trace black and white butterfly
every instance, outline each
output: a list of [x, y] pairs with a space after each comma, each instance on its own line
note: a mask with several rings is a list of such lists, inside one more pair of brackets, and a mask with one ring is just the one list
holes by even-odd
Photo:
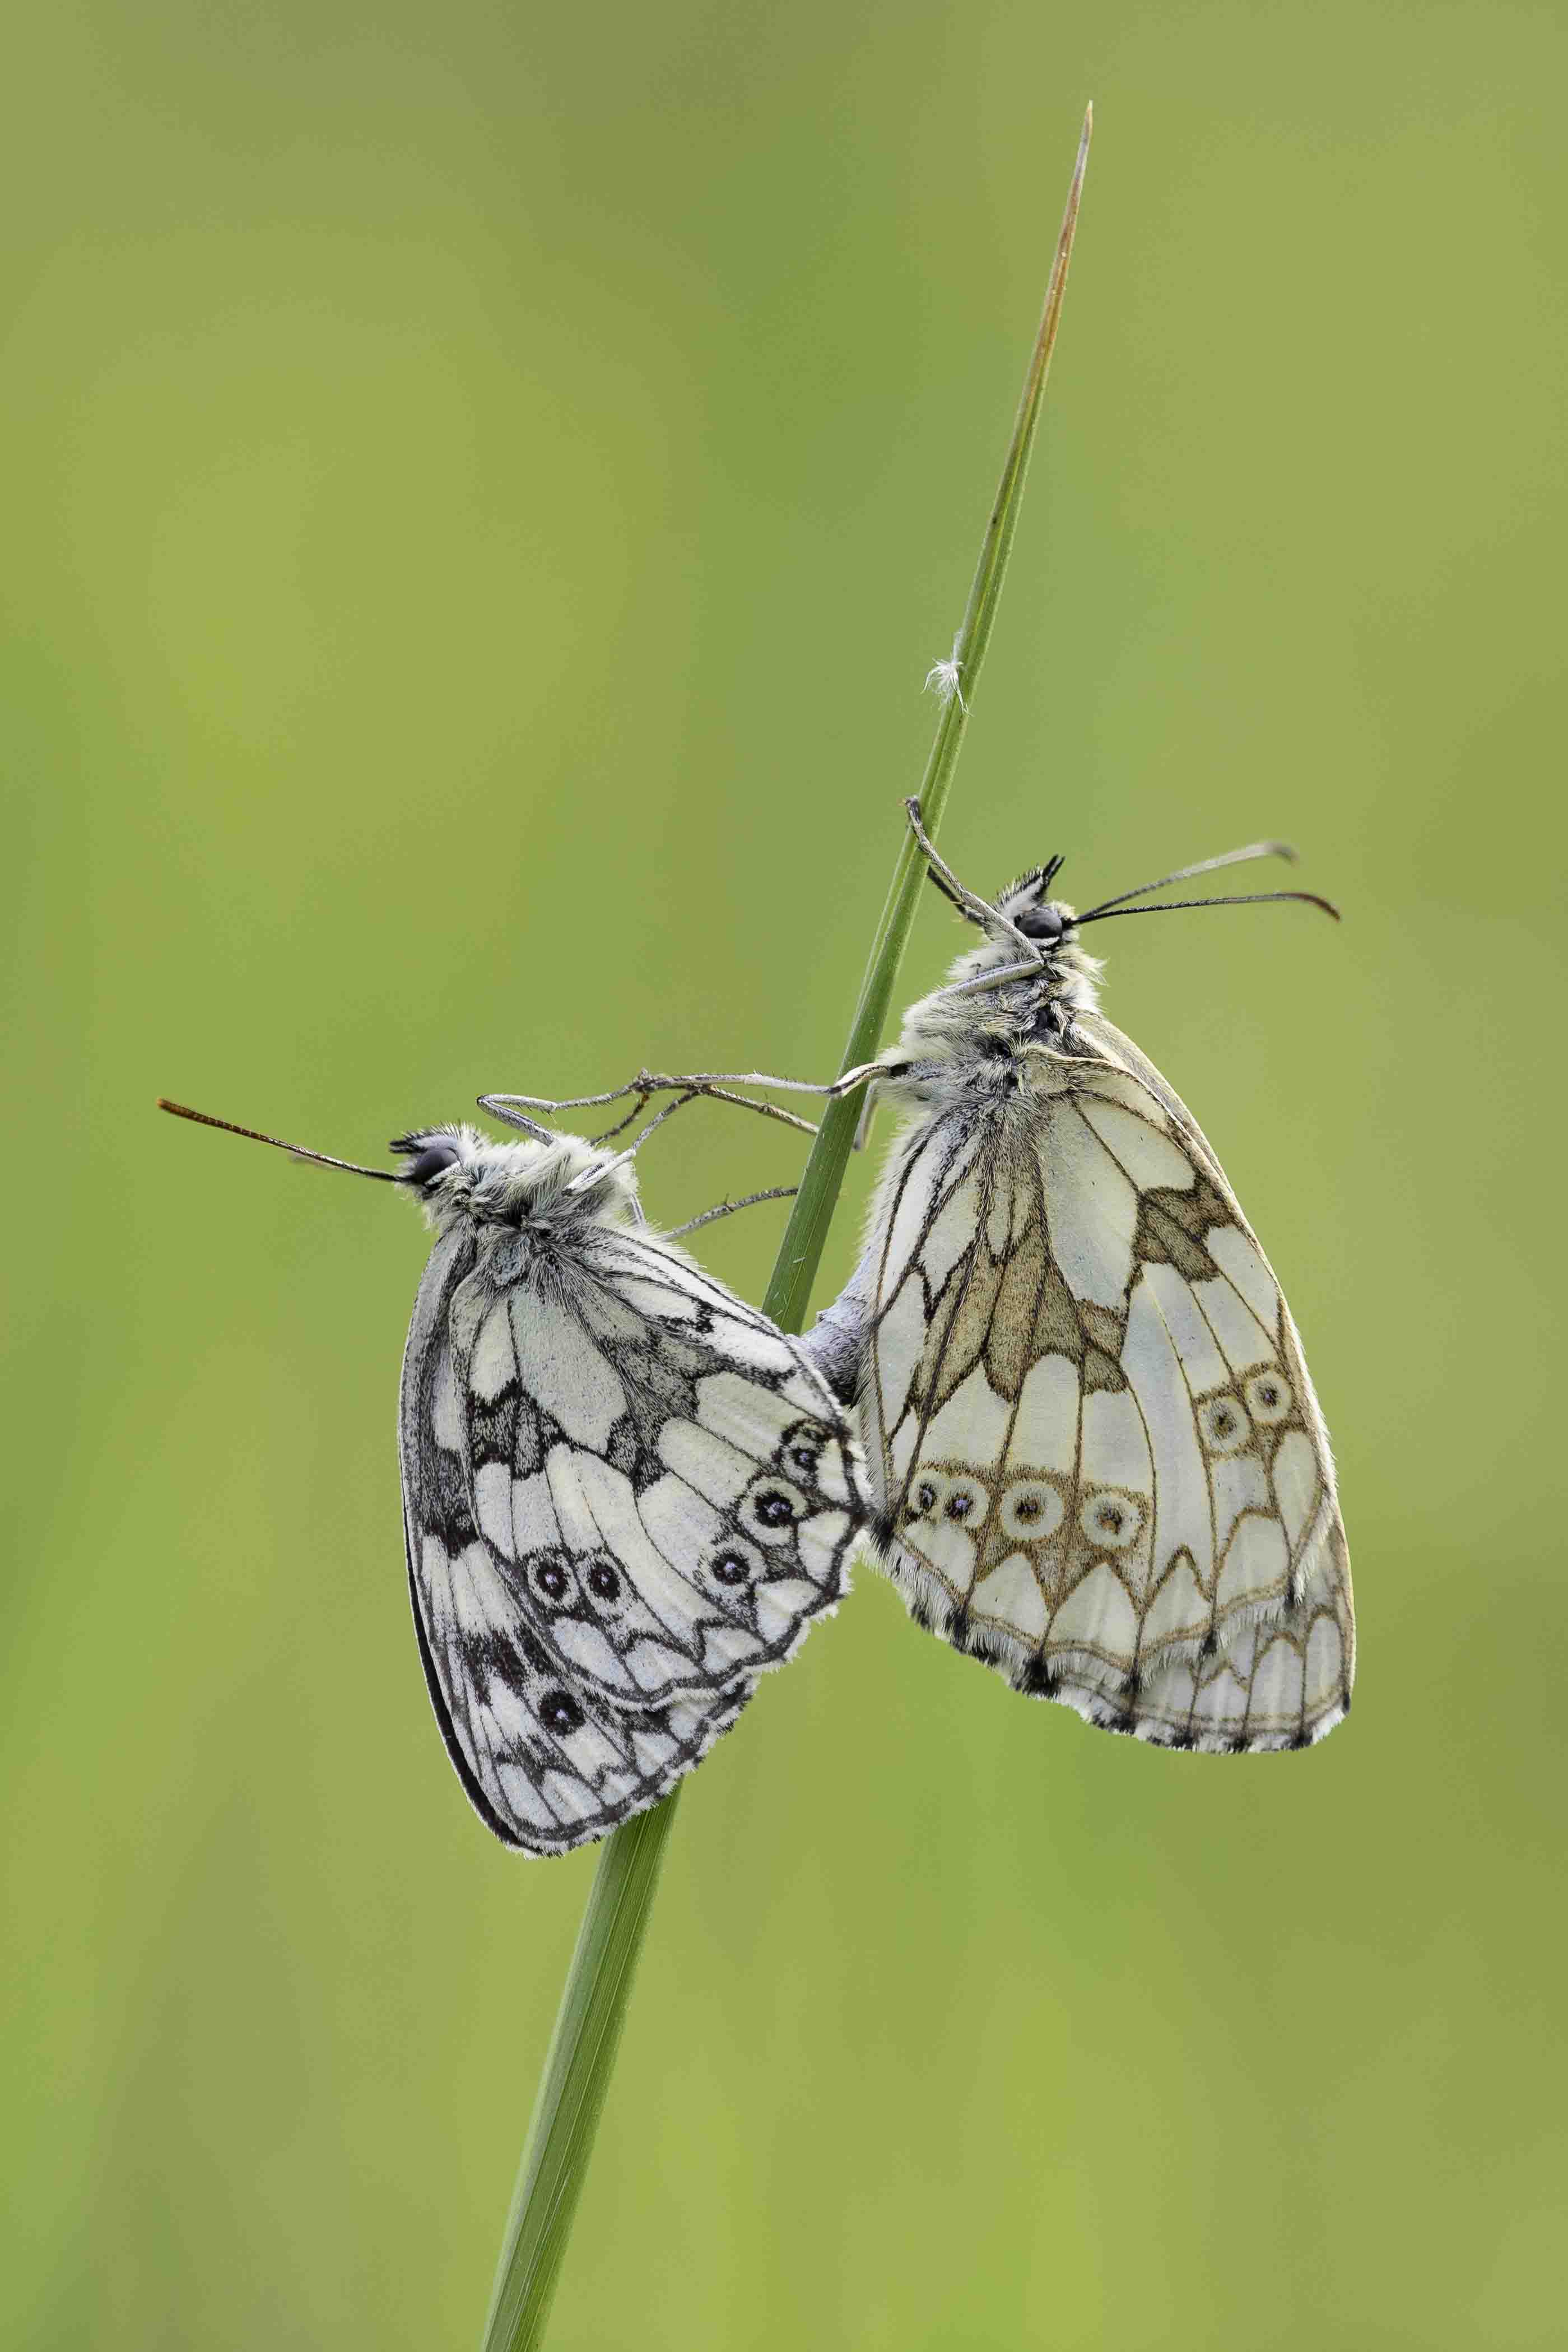
[[528, 1139], [499, 1143], [465, 1126], [432, 1128], [398, 1139], [401, 1171], [352, 1170], [400, 1182], [417, 1196], [436, 1238], [418, 1291], [401, 1376], [400, 1444], [409, 1586], [425, 1680], [448, 1752], [472, 1803], [497, 1837], [530, 1853], [556, 1853], [598, 1838], [665, 1793], [733, 1724], [764, 1671], [781, 1664], [846, 1590], [848, 1549], [864, 1509], [858, 1451], [844, 1412], [800, 1344], [703, 1271], [685, 1251], [643, 1223], [630, 1157], [512, 1117]]

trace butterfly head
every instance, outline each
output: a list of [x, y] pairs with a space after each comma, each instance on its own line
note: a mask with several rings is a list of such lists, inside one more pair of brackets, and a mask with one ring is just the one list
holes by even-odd
[[967, 898], [960, 909], [983, 935], [983, 943], [964, 952], [953, 965], [944, 994], [956, 992], [955, 1006], [970, 1024], [977, 1017], [1007, 1017], [1023, 1012], [1031, 1022], [1045, 1004], [1060, 1004], [1065, 1010], [1092, 1009], [1100, 964], [1081, 948], [1078, 914], [1070, 904], [1051, 896], [1051, 887], [1063, 860], [1057, 856], [1008, 885], [993, 901]]
[[1018, 878], [999, 893], [994, 906], [998, 916], [1046, 954], [1070, 941], [1075, 924], [1074, 909], [1065, 902], [1052, 899], [1048, 893], [1063, 860], [1058, 854], [1042, 866]]
[[562, 1223], [577, 1218], [634, 1220], [638, 1213], [635, 1178], [631, 1165], [573, 1135], [500, 1142], [465, 1124], [456, 1124], [413, 1131], [394, 1140], [391, 1149], [404, 1160], [396, 1179], [418, 1195], [429, 1223], [442, 1233], [462, 1219], [501, 1224]]

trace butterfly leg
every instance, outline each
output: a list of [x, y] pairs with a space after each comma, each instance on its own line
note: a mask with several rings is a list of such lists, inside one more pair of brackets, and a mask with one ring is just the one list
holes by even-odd
[[1031, 940], [991, 904], [967, 888], [941, 857], [925, 831], [919, 798], [912, 797], [904, 802], [909, 827], [926, 864], [930, 878], [967, 919], [984, 931], [1011, 940], [1030, 970], [1039, 970], [1045, 961], [1037, 944]]
[[507, 1124], [538, 1136], [548, 1132], [524, 1112], [538, 1110], [552, 1116], [565, 1109], [605, 1106], [632, 1095], [637, 1097], [626, 1117], [596, 1139], [604, 1140], [621, 1132], [639, 1117], [653, 1092], [660, 1089], [661, 1080], [643, 1071], [637, 1077], [618, 1087], [606, 1092], [566, 1098], [530, 1097], [525, 1095], [494, 1094], [479, 1097], [478, 1108]]
[[857, 1152], [866, 1150], [877, 1104], [877, 1088], [874, 1079], [866, 1084], [853, 1142], [853, 1148]]
[[758, 1102], [733, 1090], [740, 1086], [818, 1094], [831, 1099], [851, 1091], [873, 1074], [877, 1066], [870, 1063], [827, 1084], [792, 1080], [764, 1073], [719, 1073], [661, 1074], [643, 1070], [617, 1088], [580, 1097], [550, 1098], [496, 1093], [479, 1097], [479, 1108], [507, 1123], [538, 1133], [536, 1122], [522, 1114], [537, 1111], [549, 1115], [580, 1108], [606, 1106], [632, 1096], [635, 1101], [625, 1118], [595, 1139], [603, 1141], [622, 1132], [636, 1119], [653, 1095], [664, 1092], [724, 1101], [814, 1135], [814, 1124], [773, 1104]]
[[799, 1190], [798, 1186], [772, 1188], [754, 1193], [735, 1201], [726, 1201], [667, 1231], [666, 1238], [677, 1237], [747, 1207], [774, 1200], [794, 1197]]
[[598, 1144], [612, 1139], [622, 1134], [643, 1116], [651, 1098], [650, 1093], [640, 1089], [635, 1096], [632, 1108], [620, 1119], [609, 1128], [597, 1133], [591, 1140]]

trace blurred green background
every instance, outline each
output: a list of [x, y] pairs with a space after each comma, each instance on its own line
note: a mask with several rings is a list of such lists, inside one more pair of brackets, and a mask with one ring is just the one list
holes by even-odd
[[[81, 0], [17, 20], [0, 127], [0, 663], [11, 1181], [4, 1857], [10, 1976], [0, 2335], [27, 2347], [465, 2347], [476, 2341], [534, 2084], [595, 1858], [524, 1864], [486, 1837], [441, 1754], [407, 1622], [392, 1417], [422, 1237], [406, 1206], [153, 1117], [159, 1090], [353, 1157], [495, 1087], [570, 1093], [653, 1064], [831, 1068], [935, 716], [920, 682], [956, 627], [1035, 319], [1085, 98], [1098, 122], [1074, 276], [1019, 550], [943, 845], [982, 888], [1059, 848], [1080, 901], [1265, 831], [1290, 833], [1347, 920], [1256, 909], [1109, 935], [1110, 1003], [1203, 1118], [1290, 1288], [1338, 1446], [1364, 1632], [1356, 1714], [1312, 1758], [1224, 1765], [1152, 1754], [1023, 1701], [915, 1633], [873, 1574], [689, 1785], [555, 2320], [559, 2352], [601, 2347], [1523, 2347], [1560, 2341], [1568, 2118], [1563, 2056], [1563, 1402], [1558, 1323], [1563, 991], [1563, 17], [1523, 0], [1261, 5], [501, 6]], [[670, 1222], [799, 1164], [788, 1137], [699, 1109], [645, 1155], [644, 1195]], [[768, 1209], [705, 1235], [707, 1263], [758, 1297], [781, 1222]], [[932, 897], [905, 971], [912, 995], [962, 942]], [[862, 1164], [824, 1265], [824, 1297], [852, 1263]]]

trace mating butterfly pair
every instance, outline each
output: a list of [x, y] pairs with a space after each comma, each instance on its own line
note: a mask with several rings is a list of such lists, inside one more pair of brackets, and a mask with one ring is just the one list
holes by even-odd
[[[425, 1678], [448, 1750], [472, 1801], [497, 1835], [528, 1853], [553, 1853], [595, 1839], [664, 1794], [733, 1723], [764, 1672], [782, 1663], [846, 1590], [850, 1549], [862, 1536], [919, 1622], [1004, 1673], [1015, 1687], [1158, 1745], [1225, 1752], [1305, 1747], [1347, 1711], [1354, 1663], [1350, 1570], [1327, 1438], [1287, 1305], [1204, 1135], [1155, 1068], [1101, 1013], [1080, 930], [1162, 884], [1078, 914], [1048, 896], [1057, 860], [987, 902], [963, 889], [932, 848], [909, 811], [933, 877], [985, 937], [908, 1014], [897, 1045], [820, 1093], [863, 1087], [904, 1114], [855, 1276], [804, 1341], [787, 1337], [642, 1220], [632, 1157], [538, 1125], [536, 1098], [489, 1096], [483, 1107], [527, 1132], [503, 1144], [462, 1126], [422, 1131], [393, 1147], [437, 1236], [417, 1297], [402, 1370], [400, 1433], [409, 1580]], [[744, 1078], [642, 1076], [617, 1093], [734, 1096]], [[1165, 877], [1175, 882], [1276, 845], [1265, 845]]]

